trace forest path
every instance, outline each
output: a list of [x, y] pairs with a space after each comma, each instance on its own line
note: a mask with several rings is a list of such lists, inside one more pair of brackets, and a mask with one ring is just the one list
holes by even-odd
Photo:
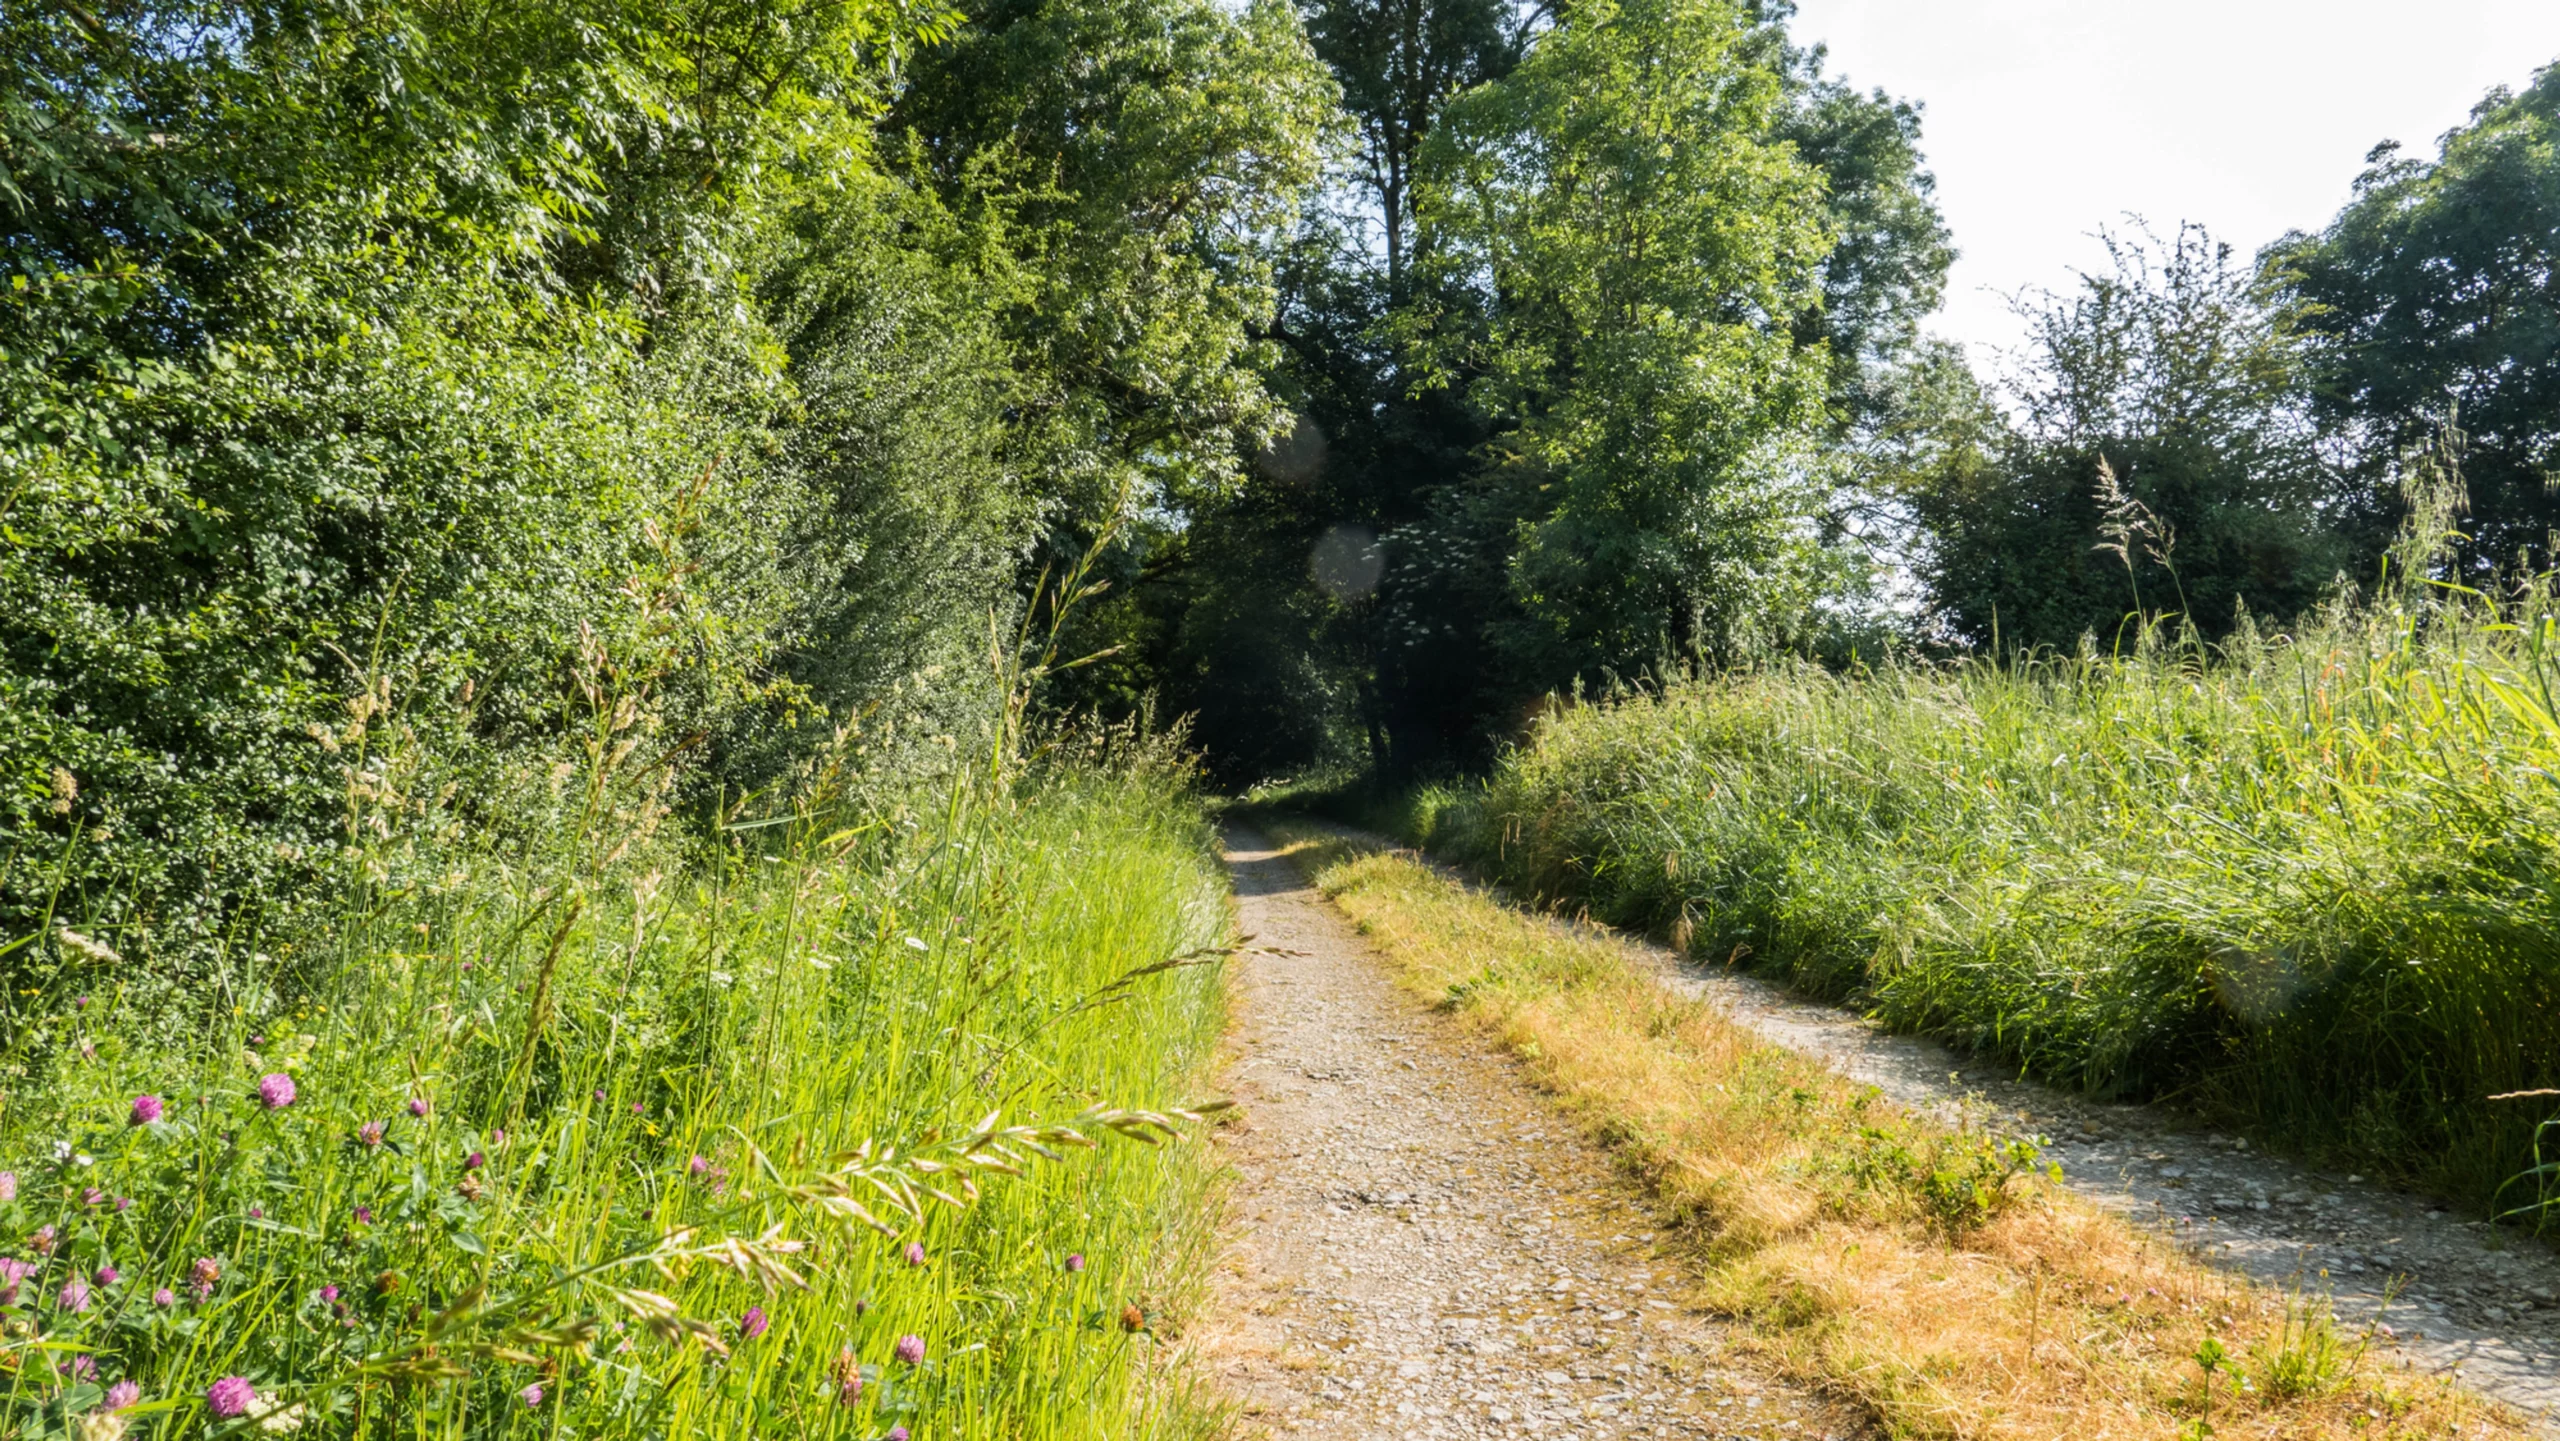
[[[1768, 979], [1689, 959], [1625, 933], [1609, 932], [1676, 992], [1711, 1002], [1763, 1038], [1814, 1058], [1917, 1112], [2007, 1135], [2043, 1137], [2069, 1188], [2139, 1224], [2165, 1230], [2206, 1260], [2275, 1286], [2330, 1297], [2339, 1318], [2355, 1329], [2377, 1324], [2387, 1363], [2422, 1376], [2449, 1375], [2535, 1419], [2545, 1433], [2560, 1439], [2560, 1255], [2527, 1237], [2438, 1209], [2424, 1198], [2252, 1150], [2244, 1140], [2215, 1134], [2170, 1106], [2102, 1103], [2017, 1078], [2012, 1070], [1925, 1038], [1889, 1033], [1842, 1007], [1807, 999]], [[1364, 845], [1393, 845], [1369, 833], [1326, 826]], [[1460, 872], [1432, 863], [1455, 881], [1498, 895]]]
[[1229, 1081], [1243, 1118], [1218, 1134], [1236, 1177], [1237, 1240], [1218, 1266], [1216, 1302], [1193, 1339], [1245, 1417], [1244, 1435], [1313, 1431], [1344, 1438], [1672, 1436], [1846, 1441], [1871, 1434], [1853, 1413], [1751, 1371], [1729, 1352], [1725, 1330], [1685, 1305], [1679, 1264], [1651, 1255], [1653, 1222], [1601, 1154], [1543, 1108], [1514, 1061], [1401, 991], [1353, 927], [1257, 832], [1231, 826], [1228, 853], [1243, 929], [1255, 942], [1234, 961], [1237, 997]]

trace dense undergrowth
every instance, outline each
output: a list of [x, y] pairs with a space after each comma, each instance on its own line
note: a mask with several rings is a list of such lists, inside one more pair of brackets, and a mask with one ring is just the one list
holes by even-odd
[[2531, 1183], [2515, 1186], [2547, 1102], [2490, 1098], [2560, 1085], [2560, 955], [2552, 883], [2560, 867], [2560, 658], [2546, 594], [2510, 606], [2410, 604], [2334, 615], [2287, 638], [2250, 634], [2211, 650], [2147, 634], [2124, 651], [1840, 673], [1786, 666], [1550, 713], [1479, 789], [1423, 792], [1398, 820], [1405, 830], [1531, 896], [1653, 931], [1700, 957], [1773, 969], [1812, 993], [1856, 1000], [1892, 1026], [1942, 1035], [2056, 1081], [2104, 1094], [2176, 1095], [2324, 1158], [2507, 1210], [2539, 1203]]
[[1123, 746], [1109, 768], [1051, 763], [1047, 778], [800, 808], [761, 826], [737, 818], [708, 862], [613, 831], [539, 860], [445, 851], [432, 881], [364, 888], [277, 985], [245, 988], [195, 1038], [175, 1039], [129, 1001], [120, 959], [101, 946], [21, 1005], [1, 1134], [0, 1429], [11, 1435], [193, 1434], [311, 1422], [330, 1435], [1186, 1435], [1208, 1415], [1145, 1363], [1157, 1321], [1179, 1310], [1202, 1239], [1206, 1169], [1170, 1137], [1223, 1013], [1214, 965], [1227, 922], [1218, 875], [1182, 771]]

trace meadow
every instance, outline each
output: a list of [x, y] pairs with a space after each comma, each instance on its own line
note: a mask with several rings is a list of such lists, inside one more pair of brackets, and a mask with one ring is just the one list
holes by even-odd
[[2175, 1098], [2321, 1163], [2372, 1173], [2537, 1224], [2553, 1214], [2552, 1086], [2560, 1086], [2560, 784], [2560, 627], [2545, 589], [2504, 604], [2440, 588], [2328, 613], [2283, 636], [2244, 626], [2225, 644], [2129, 629], [2120, 648], [1828, 671], [1792, 663], [1549, 711], [1482, 785], [1420, 792], [1394, 823], [1530, 898], [1650, 932], [1703, 960], [1765, 969], [1810, 992], [1864, 1006], [1890, 1026], [1939, 1036], [2096, 1095]]
[[1153, 1362], [1159, 1329], [1186, 1304], [1210, 1216], [1194, 1086], [1223, 1017], [1224, 892], [1185, 771], [1126, 755], [995, 783], [984, 776], [752, 821], [733, 807], [716, 846], [651, 846], [607, 829], [543, 858], [448, 850], [428, 879], [351, 887], [338, 928], [234, 969], [236, 987], [176, 1032], [134, 1000], [124, 958], [76, 930], [46, 991], [14, 997], [9, 1096], [0, 1118], [0, 1431], [88, 1438], [294, 1430], [349, 1436], [1177, 1436], [1203, 1433], [1214, 1414]]

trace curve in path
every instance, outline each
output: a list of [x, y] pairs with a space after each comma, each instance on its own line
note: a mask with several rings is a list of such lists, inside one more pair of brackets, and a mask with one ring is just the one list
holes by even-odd
[[1845, 1440], [1870, 1434], [1850, 1412], [1753, 1372], [1731, 1351], [1725, 1331], [1684, 1304], [1677, 1265], [1652, 1256], [1647, 1215], [1597, 1152], [1544, 1110], [1512, 1061], [1399, 990], [1355, 930], [1258, 834], [1235, 827], [1228, 846], [1242, 929], [1255, 940], [1237, 959], [1230, 1085], [1243, 1117], [1218, 1134], [1235, 1176], [1236, 1241], [1219, 1266], [1216, 1301], [1194, 1338], [1254, 1433], [1430, 1440], [1515, 1435]]

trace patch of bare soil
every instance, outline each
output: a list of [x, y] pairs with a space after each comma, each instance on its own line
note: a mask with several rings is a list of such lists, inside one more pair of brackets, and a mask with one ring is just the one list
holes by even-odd
[[1399, 990], [1352, 926], [1255, 832], [1236, 828], [1228, 852], [1249, 949], [1236, 959], [1237, 1007], [1228, 1084], [1244, 1115], [1219, 1134], [1233, 1173], [1234, 1244], [1219, 1266], [1216, 1302], [1191, 1339], [1242, 1411], [1245, 1435], [1319, 1432], [1329, 1437], [1442, 1438], [1511, 1436], [1749, 1438], [1844, 1441], [1871, 1434], [1854, 1413], [1754, 1372], [1730, 1350], [1725, 1330], [1687, 1305], [1679, 1266], [1654, 1254], [1647, 1213], [1598, 1151], [1545, 1111], [1513, 1062]]

